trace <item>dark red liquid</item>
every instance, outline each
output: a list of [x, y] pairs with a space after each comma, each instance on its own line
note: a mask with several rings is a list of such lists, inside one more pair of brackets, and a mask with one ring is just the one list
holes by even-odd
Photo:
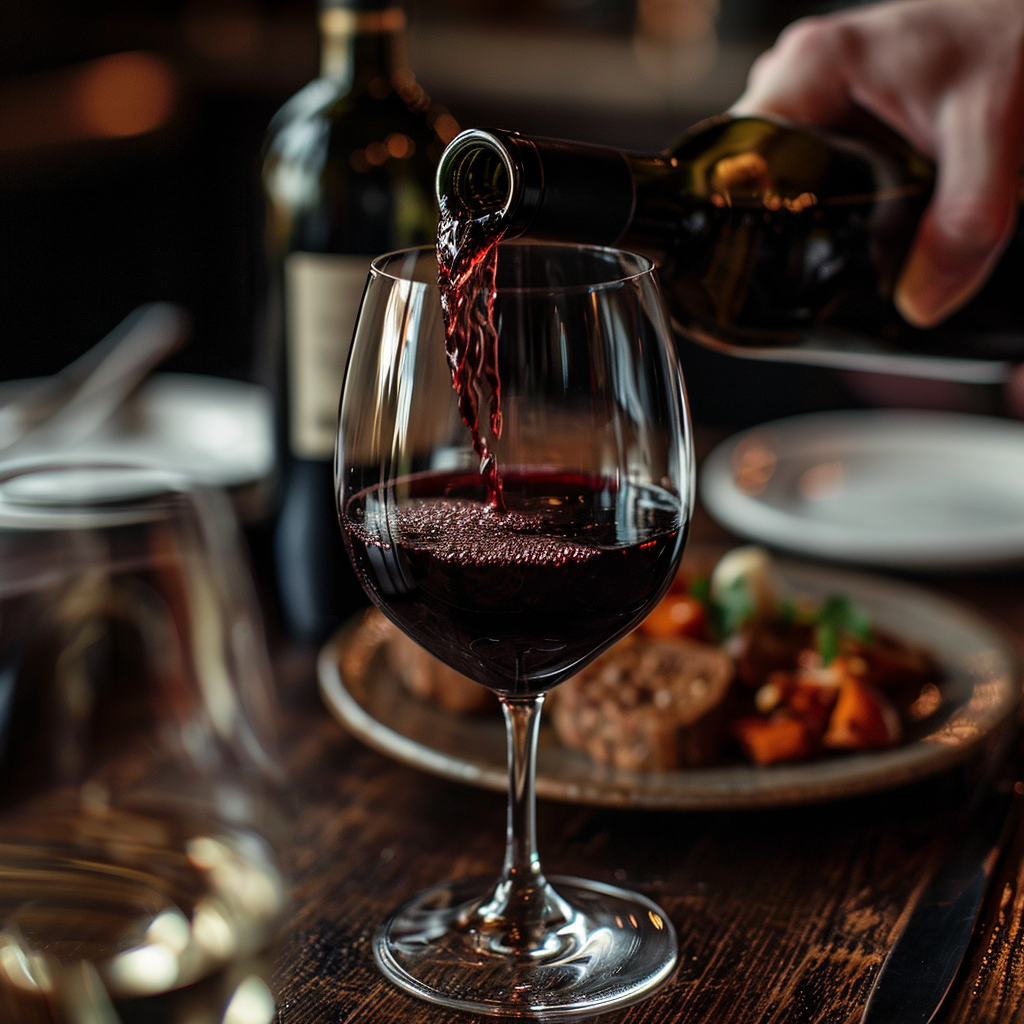
[[343, 527], [358, 575], [378, 605], [407, 633], [452, 667], [499, 692], [521, 694], [545, 691], [571, 674], [639, 621], [664, 593], [685, 537], [679, 500], [657, 487], [619, 485], [607, 478], [536, 470], [506, 469], [502, 476], [505, 511], [490, 505], [484, 480], [473, 474], [423, 473], [354, 494], [343, 509]]
[[502, 428], [498, 363], [498, 340], [493, 317], [493, 308], [496, 291], [497, 246], [503, 233], [496, 215], [474, 216], [456, 201], [441, 197], [437, 244], [438, 278], [446, 335], [446, 349], [455, 389], [458, 395], [460, 415], [472, 434], [472, 445], [481, 459], [480, 470], [486, 484], [489, 503], [498, 508], [503, 508], [502, 489], [495, 459], [480, 428], [480, 404], [485, 399], [489, 407], [491, 432], [495, 440], [500, 439]]

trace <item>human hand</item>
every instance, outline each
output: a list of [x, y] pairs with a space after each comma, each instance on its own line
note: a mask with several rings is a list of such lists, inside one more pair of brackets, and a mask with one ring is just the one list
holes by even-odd
[[793, 122], [849, 131], [866, 112], [893, 128], [938, 164], [936, 187], [899, 278], [893, 300], [906, 320], [920, 327], [934, 326], [976, 293], [996, 262], [1015, 224], [1019, 175], [1024, 155], [1024, 0], [895, 0], [796, 22], [784, 30], [774, 46], [753, 64], [746, 90], [730, 111], [738, 115], [771, 115]]

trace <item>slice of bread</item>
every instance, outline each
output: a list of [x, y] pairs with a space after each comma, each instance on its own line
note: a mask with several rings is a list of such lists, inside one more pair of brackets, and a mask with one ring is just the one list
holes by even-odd
[[725, 720], [734, 672], [732, 659], [714, 646], [688, 638], [656, 639], [633, 634], [611, 648], [584, 670], [561, 685], [553, 694], [552, 721], [563, 744], [588, 753], [596, 762], [634, 771], [667, 770], [711, 764], [718, 760], [725, 733]]
[[497, 710], [498, 700], [489, 690], [441, 662], [405, 634], [377, 609], [370, 609], [365, 614], [352, 641], [348, 645], [342, 668], [343, 675], [350, 681], [363, 680], [373, 657], [381, 651], [389, 671], [395, 675], [409, 692], [420, 699], [450, 711], [472, 714]]

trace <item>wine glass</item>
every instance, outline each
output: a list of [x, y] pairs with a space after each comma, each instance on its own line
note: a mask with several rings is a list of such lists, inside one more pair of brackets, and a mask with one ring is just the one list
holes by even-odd
[[[537, 731], [543, 696], [635, 626], [664, 593], [677, 568], [693, 498], [693, 457], [684, 389], [652, 264], [641, 257], [595, 246], [501, 245], [493, 304], [498, 372], [474, 388], [486, 447], [475, 445], [460, 412], [447, 361], [434, 251], [412, 250], [378, 258], [372, 267], [356, 328], [343, 389], [335, 470], [340, 523], [353, 564], [370, 597], [402, 630], [443, 661], [496, 692], [507, 724], [510, 783], [505, 861], [498, 882], [454, 881], [435, 886], [395, 911], [375, 936], [374, 954], [382, 973], [407, 991], [441, 1005], [489, 1015], [565, 1018], [599, 1013], [638, 1000], [669, 976], [676, 960], [676, 933], [660, 909], [643, 896], [593, 881], [543, 876], [535, 841], [534, 784]], [[488, 489], [489, 470], [494, 469], [500, 494]]]
[[253, 594], [224, 495], [192, 491], [182, 478], [156, 470], [112, 465], [31, 465], [0, 473], [0, 788], [0, 1020], [125, 1024], [132, 1022], [269, 1024], [276, 1014], [262, 955], [283, 909], [283, 886], [272, 849], [280, 818], [280, 770], [273, 755], [272, 678]]

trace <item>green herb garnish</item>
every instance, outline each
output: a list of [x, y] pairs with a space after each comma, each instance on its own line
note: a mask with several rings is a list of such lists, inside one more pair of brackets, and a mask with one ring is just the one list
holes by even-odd
[[730, 636], [755, 616], [756, 603], [748, 588], [745, 576], [739, 576], [730, 583], [712, 604], [714, 622], [718, 635], [723, 638]]
[[688, 589], [689, 594], [706, 606], [710, 604], [710, 577], [700, 576], [693, 579], [690, 583]]
[[871, 625], [870, 618], [863, 610], [858, 608], [847, 595], [831, 595], [817, 612], [815, 624], [815, 641], [824, 665], [828, 665], [839, 654], [842, 635], [849, 635], [864, 643], [871, 643]]

